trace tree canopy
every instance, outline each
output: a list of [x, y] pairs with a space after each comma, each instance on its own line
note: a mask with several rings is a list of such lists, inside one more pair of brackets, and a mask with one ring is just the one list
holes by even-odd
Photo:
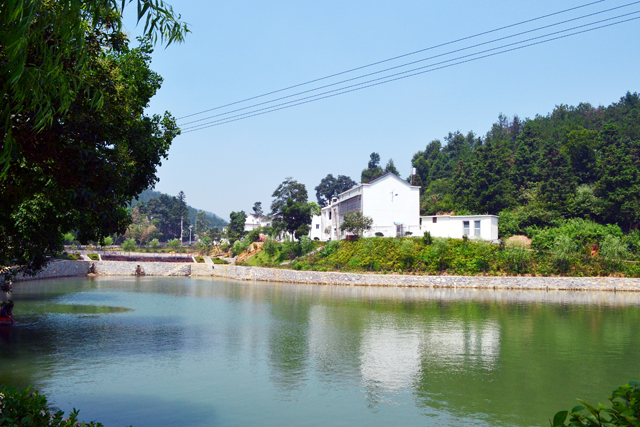
[[332, 198], [349, 189], [357, 185], [357, 183], [347, 176], [339, 175], [335, 179], [332, 174], [328, 174], [325, 178], [323, 178], [317, 187], [315, 187], [317, 202], [320, 207], [324, 206]]
[[[156, 169], [167, 156], [169, 147], [179, 130], [170, 114], [148, 116], [143, 113], [163, 80], [149, 68], [152, 42], [142, 38], [139, 48], [131, 49], [121, 29], [121, 6], [114, 0], [70, 2], [10, 2], [3, 5], [0, 34], [0, 90], [3, 101], [0, 113], [2, 137], [0, 145], [0, 264], [20, 265], [19, 269], [3, 270], [4, 280], [20, 270], [28, 274], [34, 273], [47, 262], [46, 254], [62, 250], [62, 232], [75, 230], [79, 241], [98, 241], [110, 234], [124, 232], [131, 221], [126, 206], [130, 200], [157, 182]], [[139, 0], [139, 17], [148, 16], [146, 31], [152, 38], [158, 37], [165, 42], [181, 41], [188, 30], [164, 3]]]
[[480, 138], [470, 131], [466, 136], [458, 132], [447, 135], [444, 144], [436, 139], [414, 155], [412, 162], [417, 171], [416, 184], [422, 187], [421, 214], [434, 214], [441, 212], [500, 214], [501, 220], [501, 235], [527, 234], [530, 227], [542, 227], [555, 224], [564, 219], [583, 218], [609, 224], [618, 224], [624, 231], [640, 227], [640, 95], [629, 92], [617, 102], [605, 107], [597, 107], [584, 103], [574, 107], [559, 104], [549, 115], [522, 120], [516, 116], [510, 119], [501, 114], [486, 136]]
[[307, 202], [308, 196], [306, 186], [294, 180], [288, 176], [277, 188], [272, 195], [273, 199], [271, 206], [272, 227], [278, 232], [285, 230], [297, 237], [308, 233], [311, 222], [312, 208]]

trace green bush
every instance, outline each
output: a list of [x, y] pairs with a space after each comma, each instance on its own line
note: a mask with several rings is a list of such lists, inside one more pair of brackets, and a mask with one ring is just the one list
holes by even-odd
[[600, 427], [607, 426], [611, 427], [620, 426], [630, 427], [640, 425], [640, 384], [634, 381], [630, 381], [629, 383], [621, 386], [613, 392], [609, 399], [611, 403], [610, 407], [599, 404], [597, 408], [579, 399], [577, 400], [585, 406], [580, 405], [575, 407], [570, 411], [561, 411], [556, 414], [550, 423], [552, 427]]
[[433, 239], [430, 232], [429, 231], [425, 231], [422, 240], [424, 245], [427, 246], [432, 244], [433, 240]]
[[301, 248], [299, 243], [288, 239], [283, 242], [281, 247], [281, 251], [287, 258], [291, 260], [301, 255]]
[[108, 236], [104, 238], [103, 242], [103, 246], [109, 246], [113, 245], [114, 241], [112, 237], [110, 236]]
[[73, 244], [75, 240], [75, 236], [71, 233], [69, 232], [70, 233], [65, 233], [63, 236], [64, 243], [65, 245], [69, 245]]
[[248, 249], [249, 245], [245, 240], [236, 240], [233, 245], [233, 255], [236, 256], [240, 254]]
[[302, 255], [307, 254], [315, 249], [316, 245], [314, 241], [307, 236], [302, 236], [299, 243], [300, 245], [301, 253]]
[[193, 258], [195, 259], [197, 263], [204, 263], [205, 261], [203, 257], [201, 256], [197, 256]]
[[270, 238], [268, 238], [265, 242], [263, 246], [263, 249], [267, 255], [272, 258], [279, 252], [280, 248], [280, 244], [274, 240]]
[[129, 252], [135, 250], [137, 246], [136, 242], [133, 238], [129, 238], [122, 243], [121, 247], [123, 251], [125, 251]]
[[532, 245], [535, 249], [550, 250], [552, 249], [556, 240], [560, 236], [566, 236], [576, 243], [580, 248], [585, 247], [600, 246], [607, 236], [610, 235], [615, 237], [622, 238], [623, 234], [619, 226], [610, 224], [604, 225], [592, 221], [579, 218], [562, 221], [557, 227], [550, 227], [542, 229], [532, 229]]
[[174, 251], [179, 250], [177, 249], [181, 247], [181, 243], [179, 239], [175, 238], [167, 242], [170, 248]]
[[211, 259], [214, 264], [229, 264], [228, 261], [221, 259], [217, 257], [215, 257]]
[[91, 260], [95, 261], [99, 261], [99, 255], [97, 254], [88, 254], [88, 256]]
[[0, 386], [0, 426], [7, 426], [34, 427], [74, 427], [79, 426], [102, 427], [101, 423], [94, 422], [86, 423], [80, 423], [78, 420], [79, 411], [75, 409], [69, 414], [67, 419], [64, 419], [64, 411], [54, 411], [48, 404], [46, 397], [37, 391], [33, 391], [29, 388], [23, 389], [18, 389], [11, 387]]
[[328, 242], [320, 252], [321, 255], [326, 257], [327, 256], [334, 254], [339, 249], [341, 244], [339, 240], [333, 240]]
[[148, 243], [149, 247], [153, 249], [153, 250], [157, 250], [160, 244], [159, 240], [156, 238], [153, 239]]
[[221, 243], [220, 248], [221, 251], [226, 253], [227, 252], [229, 251], [230, 245], [229, 243], [225, 242], [223, 243]]

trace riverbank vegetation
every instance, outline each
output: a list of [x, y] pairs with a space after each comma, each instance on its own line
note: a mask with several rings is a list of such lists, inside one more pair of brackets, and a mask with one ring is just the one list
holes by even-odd
[[575, 406], [571, 411], [561, 411], [556, 414], [550, 423], [552, 427], [597, 427], [608, 426], [612, 427], [621, 426], [636, 426], [640, 425], [640, 384], [634, 381], [630, 381], [629, 383], [621, 386], [614, 390], [610, 398], [611, 406], [605, 406], [600, 404], [596, 407], [578, 399], [582, 405]]
[[[518, 241], [497, 244], [467, 239], [453, 239], [433, 238], [427, 233], [422, 237], [385, 238], [378, 237], [347, 241], [331, 241], [315, 253], [308, 256], [297, 255], [295, 261], [282, 267], [302, 270], [423, 274], [468, 275], [596, 276], [609, 276], [640, 277], [640, 232], [624, 234], [618, 226], [598, 224], [589, 220], [574, 219], [565, 221], [558, 227], [542, 229], [534, 233], [531, 246]], [[276, 266], [286, 258], [286, 244], [273, 243], [265, 246], [264, 252], [247, 261], [247, 265], [264, 266]], [[276, 248], [269, 254], [266, 249], [272, 245]]]
[[54, 410], [48, 403], [46, 396], [31, 388], [19, 389], [12, 387], [0, 386], [0, 426], [7, 426], [36, 427], [103, 427], [101, 423], [93, 421], [89, 423], [78, 422], [79, 411], [75, 409], [66, 417], [63, 411], [59, 410]]

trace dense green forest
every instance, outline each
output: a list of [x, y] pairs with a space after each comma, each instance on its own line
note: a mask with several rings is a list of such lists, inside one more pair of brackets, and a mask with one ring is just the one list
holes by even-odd
[[[162, 198], [165, 202], [165, 204], [171, 204], [165, 199], [174, 197], [161, 192], [148, 189], [139, 194], [137, 202], [134, 198], [131, 203], [131, 207], [139, 203], [144, 203], [144, 205], [148, 206], [150, 199], [159, 199], [163, 196], [166, 196]], [[217, 226], [221, 228], [227, 225], [227, 221], [213, 213], [208, 211], [203, 211], [207, 220], [211, 227]], [[188, 212], [189, 224], [195, 224], [197, 215], [201, 210], [186, 204], [186, 208]], [[167, 206], [169, 211], [171, 206]]]
[[502, 115], [484, 137], [457, 132], [449, 134], [443, 141], [435, 140], [414, 155], [412, 162], [417, 171], [416, 184], [422, 186], [421, 213], [425, 215], [447, 212], [500, 215], [500, 233], [503, 238], [517, 233], [531, 235], [542, 227], [557, 225], [570, 218], [582, 218], [605, 224], [615, 224], [627, 232], [640, 226], [640, 95], [628, 92], [620, 101], [607, 107], [595, 107], [587, 103], [582, 103], [575, 107], [564, 105], [557, 106], [549, 115], [522, 120], [516, 116], [510, 119]]

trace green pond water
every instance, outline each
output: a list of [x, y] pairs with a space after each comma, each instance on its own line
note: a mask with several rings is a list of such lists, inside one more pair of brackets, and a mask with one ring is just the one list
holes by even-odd
[[14, 291], [16, 326], [0, 329], [0, 384], [33, 385], [48, 395], [52, 404], [66, 412], [79, 407], [81, 420], [98, 420], [106, 426], [390, 426], [545, 426], [557, 411], [575, 406], [577, 397], [604, 403], [612, 390], [631, 379], [640, 380], [640, 293], [517, 292], [401, 288], [397, 289], [253, 283], [206, 279], [144, 277], [140, 278], [79, 278], [17, 283]]

